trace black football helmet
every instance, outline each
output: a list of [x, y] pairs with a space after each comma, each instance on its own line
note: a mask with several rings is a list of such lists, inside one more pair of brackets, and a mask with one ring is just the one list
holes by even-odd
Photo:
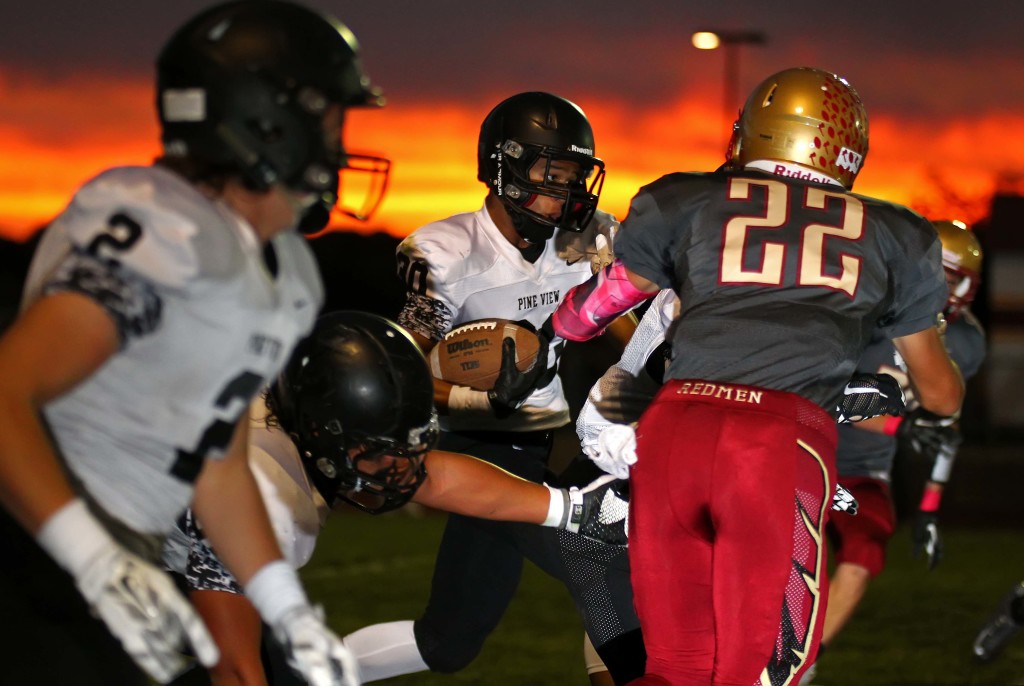
[[[350, 31], [334, 18], [283, 0], [242, 0], [214, 6], [191, 19], [170, 38], [157, 59], [157, 104], [165, 153], [169, 157], [191, 157], [213, 168], [239, 173], [251, 187], [262, 191], [276, 182], [316, 197], [321, 216], [335, 206], [338, 196], [338, 171], [343, 168], [369, 168], [385, 178], [365, 185], [383, 195], [389, 163], [383, 158], [347, 154], [345, 150], [324, 140], [323, 117], [330, 105], [379, 107], [385, 103], [380, 91], [371, 85], [360, 64], [358, 43]], [[379, 202], [379, 197], [361, 203], [371, 211]], [[314, 230], [316, 222], [307, 221], [304, 231]], [[359, 210], [346, 213], [359, 217]]]
[[[486, 117], [481, 127], [478, 145], [478, 179], [500, 198], [509, 213], [518, 232], [529, 242], [537, 244], [550, 238], [556, 228], [581, 232], [595, 213], [604, 178], [604, 162], [594, 156], [594, 138], [591, 125], [581, 109], [566, 99], [544, 92], [525, 92], [511, 97], [498, 104]], [[550, 167], [552, 160], [563, 160], [579, 163], [579, 177], [568, 185], [551, 180]], [[563, 200], [563, 214], [556, 220], [531, 210], [530, 206], [539, 194]], [[530, 171], [539, 160], [547, 163], [542, 182], [530, 180]]]
[[281, 426], [295, 441], [304, 465], [314, 485], [331, 505], [339, 497], [360, 509], [374, 514], [398, 508], [409, 500], [425, 479], [424, 457], [436, 444], [440, 434], [433, 399], [433, 383], [426, 359], [409, 334], [388, 319], [364, 312], [341, 311], [321, 316], [311, 336], [301, 343], [267, 396], [268, 406]]

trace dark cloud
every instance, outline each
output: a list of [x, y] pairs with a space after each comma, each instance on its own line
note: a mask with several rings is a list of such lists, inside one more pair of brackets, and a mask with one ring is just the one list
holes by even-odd
[[[605, 97], [645, 107], [670, 101], [698, 87], [722, 83], [723, 55], [698, 51], [690, 46], [689, 35], [697, 28], [758, 29], [769, 35], [769, 45], [741, 49], [741, 91], [749, 90], [763, 74], [800, 63], [829, 68], [848, 76], [872, 107], [925, 114], [954, 110], [969, 113], [1024, 107], [1024, 44], [1018, 37], [1024, 22], [1024, 2], [963, 3], [944, 0], [925, 4], [901, 0], [870, 0], [842, 5], [801, 0], [776, 0], [772, 2], [680, 2], [676, 0], [519, 0], [512, 2], [493, 0], [319, 0], [309, 4], [332, 12], [350, 26], [363, 44], [366, 68], [396, 104], [404, 100], [491, 101], [518, 90], [544, 88], [578, 98]], [[193, 0], [154, 3], [123, 0], [44, 0], [30, 4], [7, 2], [0, 5], [0, 24], [6, 28], [0, 46], [0, 66], [62, 77], [93, 73], [149, 78], [156, 53], [173, 28], [210, 3]]]

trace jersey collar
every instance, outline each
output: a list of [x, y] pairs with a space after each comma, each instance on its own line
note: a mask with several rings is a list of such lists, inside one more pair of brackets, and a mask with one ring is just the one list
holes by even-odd
[[768, 160], [755, 160], [745, 164], [744, 169], [753, 169], [787, 177], [843, 187], [839, 182], [832, 178], [802, 165], [782, 161]]

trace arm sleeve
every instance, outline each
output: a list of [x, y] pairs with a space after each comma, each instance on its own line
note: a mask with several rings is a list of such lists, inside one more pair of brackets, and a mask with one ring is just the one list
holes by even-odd
[[160, 293], [154, 283], [116, 261], [102, 260], [75, 246], [58, 265], [42, 288], [42, 293], [73, 292], [83, 294], [101, 305], [116, 325], [122, 349], [128, 346], [131, 340], [143, 337], [159, 329], [163, 307]]
[[[173, 184], [151, 168], [111, 170], [86, 184], [50, 228], [60, 238], [47, 274], [41, 285], [41, 292], [73, 291], [86, 295], [104, 307], [116, 323], [123, 347], [135, 338], [147, 335], [159, 327], [162, 311], [162, 294], [183, 290], [202, 274], [230, 268], [240, 254], [237, 237], [228, 216], [217, 213], [210, 204], [197, 205], [195, 193], [186, 199], [179, 184]], [[199, 216], [207, 227], [201, 231]]]
[[407, 238], [399, 245], [396, 254], [399, 276], [407, 286], [406, 301], [397, 318], [398, 323], [404, 328], [434, 341], [440, 340], [453, 326], [453, 322], [458, 310], [447, 288], [448, 270], [442, 249], [429, 241], [419, 240], [415, 235]]
[[615, 423], [626, 424], [636, 422], [647, 407], [661, 386], [646, 373], [647, 362], [651, 354], [657, 352], [664, 341], [667, 328], [677, 313], [678, 299], [671, 290], [663, 290], [655, 299], [645, 314], [626, 347], [620, 360], [605, 373], [592, 388], [577, 420], [577, 433], [584, 448], [596, 447], [601, 431], [609, 425]]

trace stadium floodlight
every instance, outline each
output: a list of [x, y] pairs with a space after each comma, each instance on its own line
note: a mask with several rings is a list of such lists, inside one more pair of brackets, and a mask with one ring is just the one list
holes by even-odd
[[738, 101], [739, 97], [739, 47], [743, 45], [763, 45], [767, 43], [767, 36], [761, 31], [734, 31], [714, 29], [703, 29], [692, 34], [691, 43], [695, 48], [703, 50], [712, 50], [722, 47], [725, 57], [724, 80], [724, 111], [727, 124], [731, 124], [733, 118], [733, 113], [739, 109]]

